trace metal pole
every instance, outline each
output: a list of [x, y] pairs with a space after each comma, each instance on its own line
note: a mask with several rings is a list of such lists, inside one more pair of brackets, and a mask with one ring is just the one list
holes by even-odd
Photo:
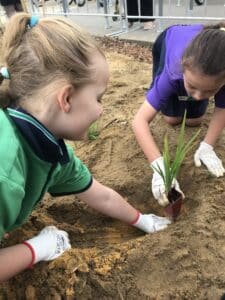
[[206, 17], [207, 13], [207, 0], [205, 0], [204, 5], [204, 14]]
[[159, 16], [163, 16], [163, 0], [159, 0]]
[[194, 0], [190, 0], [189, 7], [190, 10], [193, 10], [194, 2]]
[[64, 14], [64, 16], [66, 16], [69, 10], [68, 5], [68, 4], [67, 0], [62, 0], [62, 6]]
[[167, 11], [169, 11], [169, 15], [171, 15], [171, 0], [169, 0], [169, 4], [168, 2], [169, 6], [169, 10]]
[[32, 0], [28, 0], [28, 4], [29, 10], [33, 13], [35, 13], [35, 7]]
[[[140, 18], [141, 14], [141, 4], [140, 0], [138, 0], [138, 15]], [[128, 0], [128, 1], [129, 1], [130, 0]]]
[[187, 16], [192, 16], [193, 15], [194, 1], [195, 0], [189, 0], [189, 3], [187, 9]]
[[119, 0], [119, 9], [121, 18], [120, 22], [122, 23], [122, 30], [127, 30], [127, 7], [126, 0], [121, 0], [121, 1]]
[[[107, 0], [103, 0], [104, 15], [105, 13], [107, 15], [108, 13], [108, 1]], [[108, 29], [110, 28], [109, 19], [108, 21], [108, 17], [109, 16], [105, 16], [105, 25], [106, 23], [105, 28]]]
[[[163, 16], [163, 0], [159, 0], [158, 13], [159, 16]], [[159, 19], [158, 24], [157, 32], [161, 32], [162, 30], [162, 23], [161, 19]]]

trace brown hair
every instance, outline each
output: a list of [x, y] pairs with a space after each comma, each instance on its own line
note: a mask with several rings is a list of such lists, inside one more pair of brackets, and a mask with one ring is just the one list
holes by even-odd
[[221, 22], [214, 25], [208, 25], [204, 26], [202, 31], [196, 36], [185, 50], [182, 57], [182, 65], [183, 69], [193, 69], [197, 70], [203, 74], [210, 76], [217, 76], [221, 78], [225, 76], [225, 31], [220, 28], [225, 28], [225, 22]]
[[[29, 27], [30, 15], [25, 13], [20, 13], [11, 17], [3, 36], [3, 65], [8, 68], [10, 76], [10, 80], [5, 80], [4, 84], [0, 86], [0, 106], [6, 106], [13, 102], [18, 102], [22, 99], [28, 99], [37, 92], [56, 80], [65, 79], [78, 88], [92, 81], [93, 77], [91, 66], [91, 58], [93, 53], [100, 52], [104, 57], [104, 54], [91, 36], [74, 23], [62, 18], [46, 18], [39, 20], [38, 24], [31, 28]], [[0, 75], [0, 83], [4, 80]], [[6, 98], [10, 100], [5, 102]]]

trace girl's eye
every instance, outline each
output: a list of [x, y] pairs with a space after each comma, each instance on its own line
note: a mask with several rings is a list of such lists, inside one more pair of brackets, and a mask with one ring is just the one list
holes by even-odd
[[211, 91], [206, 91], [206, 93], [210, 94], [214, 94], [218, 91], [216, 90], [209, 90]]
[[195, 89], [192, 85], [188, 84], [188, 87], [191, 89]]
[[191, 86], [189, 86], [189, 89], [191, 90], [195, 90], [197, 89]]

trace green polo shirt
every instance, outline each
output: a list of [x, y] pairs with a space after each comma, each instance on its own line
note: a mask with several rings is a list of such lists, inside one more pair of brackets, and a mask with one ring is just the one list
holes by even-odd
[[4, 234], [23, 224], [46, 192], [48, 192], [54, 196], [76, 193], [80, 193], [88, 189], [92, 183], [92, 177], [86, 166], [75, 156], [72, 148], [65, 145], [64, 140], [56, 140], [54, 136], [36, 119], [21, 109], [7, 109], [5, 110], [0, 110], [0, 156], [1, 160], [0, 167], [0, 239]]

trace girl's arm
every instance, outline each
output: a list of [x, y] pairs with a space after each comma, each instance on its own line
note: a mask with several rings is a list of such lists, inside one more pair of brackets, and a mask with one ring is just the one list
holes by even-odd
[[19, 244], [17, 245], [2, 249], [0, 249], [0, 282], [2, 282], [8, 279], [22, 271], [27, 268], [30, 264], [32, 260], [32, 256], [31, 252], [27, 246], [23, 244]]
[[93, 178], [93, 182], [90, 188], [86, 191], [77, 195], [80, 199], [89, 205], [89, 206], [105, 215], [112, 217], [127, 223], [132, 223], [137, 217], [137, 210], [133, 207], [120, 195], [115, 191], [110, 188], [103, 185], [94, 179]]
[[132, 206], [121, 196], [115, 191], [101, 184], [94, 179], [90, 188], [86, 191], [77, 196], [91, 207], [100, 212], [113, 218], [115, 218], [134, 226], [145, 232], [150, 233], [160, 230], [166, 229], [167, 225], [171, 223], [168, 219], [163, 217], [159, 217], [153, 214], [142, 214], [138, 211]]
[[145, 101], [140, 108], [134, 118], [132, 125], [134, 133], [139, 144], [145, 155], [150, 163], [161, 156], [160, 152], [155, 142], [150, 130], [149, 125], [154, 118], [157, 113], [157, 111], [146, 101]]
[[[157, 113], [151, 104], [145, 101], [140, 108], [135, 117], [133, 121], [133, 130], [137, 140], [141, 148], [148, 160], [152, 167], [156, 167], [160, 166], [161, 169], [164, 170], [164, 164], [163, 159], [151, 133], [149, 125]], [[161, 176], [154, 170], [152, 180], [151, 187], [153, 195], [160, 205], [164, 206], [168, 205], [169, 201], [166, 194], [165, 189], [165, 185], [163, 180]], [[179, 184], [177, 182], [177, 190], [180, 192]]]

